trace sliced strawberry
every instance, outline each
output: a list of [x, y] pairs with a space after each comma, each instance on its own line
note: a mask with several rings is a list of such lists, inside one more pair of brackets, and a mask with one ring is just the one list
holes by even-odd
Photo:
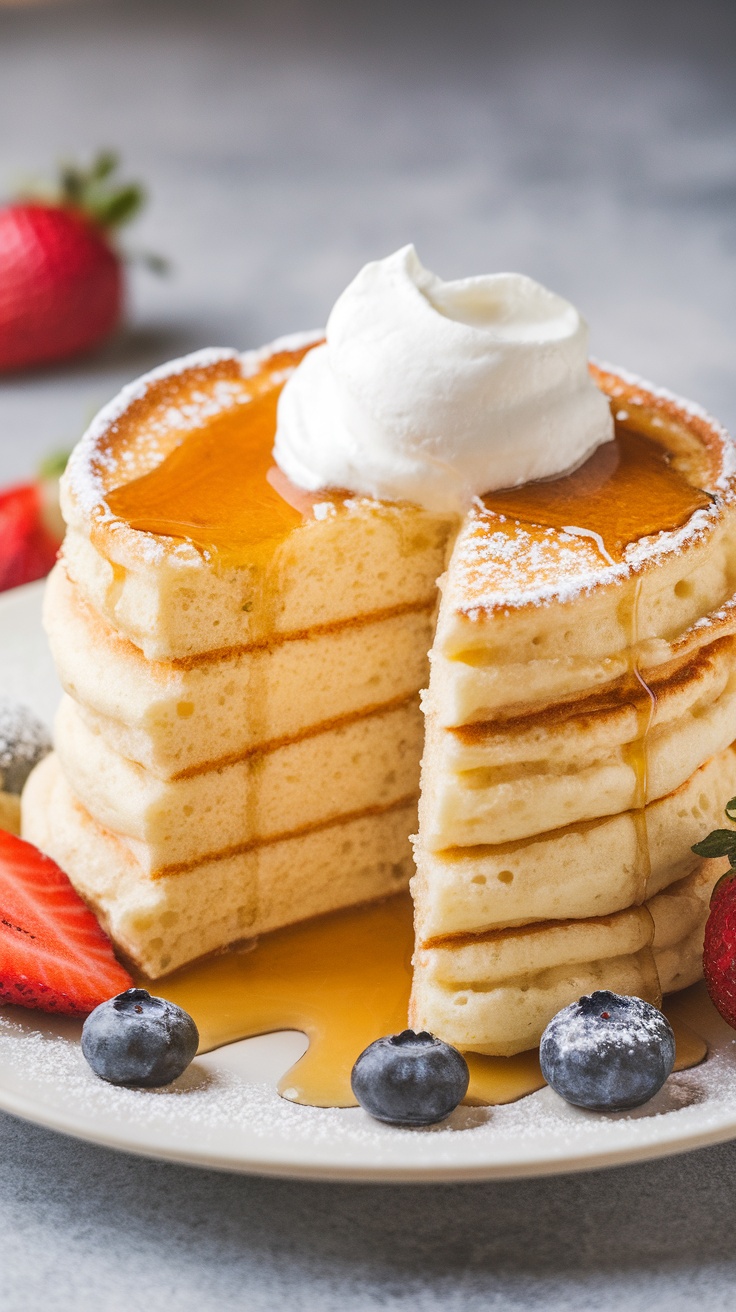
[[42, 484], [38, 483], [25, 483], [0, 491], [0, 591], [44, 577], [53, 566], [61, 541], [47, 526]]
[[14, 1004], [49, 1012], [85, 1016], [100, 1003], [133, 985], [132, 977], [115, 959], [110, 941], [60, 868], [31, 844], [0, 830], [0, 1005]]

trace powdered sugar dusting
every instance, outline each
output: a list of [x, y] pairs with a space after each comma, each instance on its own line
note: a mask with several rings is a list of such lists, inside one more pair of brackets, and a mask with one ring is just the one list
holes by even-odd
[[324, 339], [325, 329], [316, 329], [284, 335], [278, 338], [266, 346], [241, 354], [241, 365], [243, 376], [248, 377], [257, 374], [270, 357], [282, 353], [288, 353], [300, 351], [305, 348], [316, 344]]
[[[624, 384], [642, 389], [643, 393], [656, 397], [673, 404], [689, 417], [701, 420], [722, 440], [722, 471], [716, 485], [723, 491], [728, 489], [730, 479], [736, 475], [736, 443], [724, 426], [703, 407], [665, 388], [656, 386], [632, 372], [600, 360], [593, 358], [592, 363], [603, 372], [617, 376]], [[647, 396], [643, 394], [641, 398], [631, 397], [630, 404], [646, 404]], [[615, 400], [616, 394], [615, 390], [612, 396]]]
[[507, 1107], [460, 1108], [442, 1125], [419, 1131], [380, 1125], [358, 1109], [321, 1109], [297, 1106], [282, 1100], [271, 1085], [246, 1080], [235, 1071], [216, 1067], [217, 1054], [196, 1063], [168, 1090], [150, 1091], [116, 1088], [97, 1079], [83, 1062], [73, 1023], [36, 1024], [38, 1018], [15, 1020], [16, 1011], [0, 1016], [0, 1104], [45, 1123], [132, 1149], [247, 1169], [331, 1174], [400, 1173], [421, 1177], [423, 1171], [480, 1173], [526, 1165], [526, 1169], [549, 1169], [558, 1161], [569, 1167], [605, 1153], [642, 1154], [658, 1143], [674, 1147], [693, 1136], [727, 1137], [736, 1131], [736, 1038], [723, 1040], [703, 1066], [672, 1076], [654, 1100], [633, 1112], [609, 1115], [584, 1112], [568, 1106], [547, 1088]]
[[[118, 463], [118, 457], [109, 452], [99, 451], [100, 439], [114, 426], [133, 403], [144, 398], [152, 385], [157, 381], [183, 373], [190, 369], [204, 369], [228, 359], [237, 360], [239, 355], [233, 350], [208, 348], [171, 361], [144, 374], [126, 386], [106, 405], [100, 410], [72, 452], [63, 480], [72, 488], [82, 514], [90, 516], [104, 504], [104, 487], [99, 473], [103, 470], [113, 470]], [[132, 460], [132, 453], [125, 452], [122, 459]]]
[[527, 605], [548, 605], [554, 602], [568, 603], [600, 586], [624, 580], [648, 564], [704, 540], [721, 518], [724, 504], [719, 499], [704, 509], [696, 511], [682, 527], [640, 539], [626, 547], [622, 562], [609, 564], [595, 542], [596, 535], [571, 527], [567, 530], [549, 529], [541, 536], [490, 510], [473, 508], [456, 545], [453, 580], [458, 607], [472, 619], [479, 619], [485, 612], [504, 607], [512, 609]]
[[51, 751], [52, 745], [48, 730], [41, 720], [25, 705], [0, 694], [0, 788], [9, 793], [19, 794], [32, 767]]
[[237, 362], [241, 380], [256, 376], [274, 354], [298, 351], [322, 339], [323, 330], [314, 330], [282, 337], [263, 347], [242, 353], [226, 348], [207, 348], [158, 366], [124, 387], [97, 415], [73, 451], [67, 467], [65, 482], [72, 490], [78, 508], [85, 517], [99, 516], [102, 521], [112, 522], [113, 518], [106, 506], [103, 472], [110, 473], [127, 464], [140, 472], [141, 450], [145, 446], [145, 463], [152, 468], [165, 453], [161, 445], [161, 437], [174, 431], [186, 431], [233, 404], [246, 403], [251, 397], [237, 383], [227, 379], [217, 379], [206, 390], [194, 389], [186, 403], [170, 407], [155, 419], [147, 422], [145, 432], [139, 435], [135, 452], [124, 448], [121, 452], [105, 450], [100, 441], [112, 430], [132, 404], [143, 399], [156, 382], [193, 370], [205, 370], [225, 361]]
[[[625, 547], [622, 561], [614, 562], [594, 532], [572, 525], [564, 529], [530, 529], [486, 507], [482, 500], [476, 499], [456, 543], [451, 576], [452, 606], [476, 622], [488, 612], [571, 602], [601, 586], [621, 581], [670, 555], [678, 554], [707, 539], [722, 519], [725, 505], [734, 501], [733, 479], [736, 474], [736, 446], [726, 430], [699, 406], [616, 367], [596, 361], [597, 367], [621, 380], [620, 394], [632, 387], [641, 388], [642, 395], [627, 396], [627, 404], [647, 406], [653, 396], [675, 404], [685, 418], [704, 421], [720, 444], [720, 471], [710, 490], [711, 505], [695, 511], [683, 526], [641, 538]], [[619, 416], [628, 418], [628, 412], [620, 409]]]
[[[700, 618], [691, 626], [694, 631], [733, 623], [736, 607], [736, 596], [732, 596], [716, 610], [707, 615]], [[687, 639], [687, 632], [682, 638]]]
[[[624, 998], [607, 990], [599, 990], [570, 1004], [557, 1013], [541, 1037], [542, 1054], [548, 1041], [558, 1060], [578, 1055], [588, 1057], [599, 1054], [609, 1060], [611, 1052], [625, 1050], [634, 1057], [641, 1046], [648, 1046], [657, 1051], [666, 1041], [671, 1043], [671, 1054], [674, 1059], [674, 1037], [667, 1021], [656, 1007], [639, 998]], [[605, 1024], [600, 1024], [601, 1014], [605, 1014]]]
[[605, 582], [627, 578], [630, 566], [625, 562], [605, 565], [594, 540], [578, 534], [554, 529], [545, 530], [542, 534], [530, 532], [520, 524], [485, 508], [475, 506], [471, 511], [456, 545], [450, 582], [457, 604], [471, 620], [480, 618], [486, 610], [548, 604], [553, 600], [568, 602]]

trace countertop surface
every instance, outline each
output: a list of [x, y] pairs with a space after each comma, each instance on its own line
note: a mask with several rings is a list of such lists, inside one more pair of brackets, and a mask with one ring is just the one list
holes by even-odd
[[[143, 369], [204, 345], [254, 346], [283, 332], [322, 325], [334, 299], [361, 263], [413, 240], [424, 262], [445, 277], [508, 268], [529, 272], [576, 302], [590, 321], [592, 351], [698, 401], [736, 428], [736, 8], [727, 0], [558, 3], [294, 0], [188, 3], [171, 0], [101, 0], [0, 10], [0, 185], [7, 188], [66, 154], [112, 143], [150, 187], [151, 203], [125, 244], [166, 254], [174, 267], [166, 280], [132, 269], [129, 328], [89, 361], [0, 382], [0, 484], [27, 475], [45, 452], [72, 445], [97, 407]], [[523, 1309], [731, 1309], [735, 1300], [736, 1145], [607, 1173], [485, 1186], [396, 1188], [294, 1184], [201, 1172], [114, 1154], [3, 1116], [0, 1120], [0, 1307], [3, 1312], [258, 1309], [333, 1311]]]

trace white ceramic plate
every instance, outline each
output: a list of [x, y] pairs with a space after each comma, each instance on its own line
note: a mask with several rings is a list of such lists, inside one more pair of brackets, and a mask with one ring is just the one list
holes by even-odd
[[[78, 1023], [8, 1007], [0, 1012], [0, 1108], [26, 1119], [106, 1146], [202, 1166], [303, 1178], [430, 1182], [549, 1174], [643, 1160], [736, 1137], [736, 1035], [713, 1013], [701, 1031], [711, 1044], [711, 1055], [701, 1067], [672, 1076], [655, 1100], [634, 1113], [605, 1116], [571, 1109], [548, 1088], [505, 1108], [459, 1108], [442, 1126], [428, 1130], [403, 1130], [377, 1125], [359, 1109], [325, 1110], [299, 1107], [282, 1100], [274, 1090], [278, 1079], [306, 1048], [304, 1036], [290, 1033], [245, 1040], [198, 1059], [171, 1089], [153, 1092], [118, 1089], [96, 1080], [80, 1056]], [[0, 689], [31, 704], [50, 724], [60, 692], [40, 624], [42, 585], [33, 585], [0, 597]]]

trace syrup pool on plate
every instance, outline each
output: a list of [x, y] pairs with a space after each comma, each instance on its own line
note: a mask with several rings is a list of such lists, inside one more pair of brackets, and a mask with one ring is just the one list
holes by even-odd
[[[254, 947], [237, 948], [183, 968], [166, 978], [147, 983], [151, 991], [183, 1007], [192, 1015], [200, 1031], [200, 1052], [210, 1051], [230, 1042], [270, 1032], [296, 1029], [306, 1034], [310, 1044], [304, 1056], [280, 1079], [278, 1092], [293, 1102], [317, 1106], [354, 1106], [349, 1076], [357, 1056], [372, 1040], [407, 1028], [413, 944], [412, 904], [408, 894], [400, 894], [381, 903], [334, 913], [264, 936]], [[535, 1091], [544, 1085], [536, 1049], [509, 1058], [466, 1054], [471, 1076], [466, 1103], [479, 1105], [508, 1103]], [[684, 1023], [670, 1017], [677, 1039], [677, 1070], [700, 1063], [707, 1053], [707, 1045]]]

